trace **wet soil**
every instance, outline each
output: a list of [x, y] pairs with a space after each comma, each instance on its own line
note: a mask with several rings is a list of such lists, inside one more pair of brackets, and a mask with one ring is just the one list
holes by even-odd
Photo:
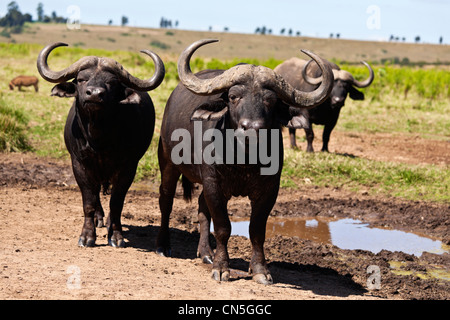
[[[189, 203], [182, 201], [181, 190], [177, 193], [171, 218], [173, 258], [160, 257], [155, 252], [155, 241], [159, 226], [158, 186], [150, 182], [135, 184], [127, 196], [122, 219], [127, 248], [117, 249], [107, 246], [106, 228], [97, 229], [97, 244], [95, 248], [77, 248], [77, 242], [83, 219], [80, 193], [73, 178], [69, 161], [43, 158], [30, 154], [0, 154], [0, 232], [2, 239], [0, 250], [0, 299], [245, 299], [356, 299], [450, 299], [450, 254], [423, 253], [420, 257], [399, 252], [383, 251], [376, 254], [362, 250], [344, 250], [330, 244], [279, 235], [266, 240], [265, 253], [275, 284], [263, 287], [253, 282], [247, 272], [251, 251], [250, 241], [244, 237], [232, 236], [229, 243], [232, 272], [230, 282], [218, 283], [210, 278], [211, 266], [203, 264], [196, 256], [198, 238], [196, 201]], [[307, 186], [295, 191], [282, 189], [271, 215], [279, 217], [317, 217], [354, 218], [375, 226], [417, 233], [450, 244], [450, 205], [420, 201], [409, 201], [339, 190]], [[449, 165], [449, 149], [433, 147], [448, 143], [406, 137], [400, 142], [405, 151], [399, 151], [400, 157], [390, 160], [443, 165]], [[352, 136], [346, 138], [355, 149], [330, 146], [331, 152], [348, 153], [384, 161], [393, 152], [380, 144], [370, 144], [372, 136]], [[250, 204], [246, 198], [233, 198], [229, 205], [229, 213], [236, 218], [249, 218]], [[379, 283], [373, 282], [375, 274], [368, 272], [370, 265], [380, 269]], [[341, 145], [347, 135], [338, 132], [335, 136]], [[103, 206], [107, 208], [108, 195], [102, 197]], [[426, 150], [416, 147], [417, 143], [428, 146]], [[350, 139], [359, 139], [359, 144], [351, 143]]]

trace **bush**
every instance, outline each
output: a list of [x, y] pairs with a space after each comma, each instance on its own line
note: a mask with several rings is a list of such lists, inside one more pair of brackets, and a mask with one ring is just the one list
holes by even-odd
[[11, 35], [9, 31], [5, 28], [6, 29], [4, 29], [0, 32], [0, 36], [7, 38], [11, 38]]
[[150, 43], [150, 45], [153, 47], [158, 48], [163, 50], [170, 49], [170, 46], [160, 41], [156, 40], [155, 40]]

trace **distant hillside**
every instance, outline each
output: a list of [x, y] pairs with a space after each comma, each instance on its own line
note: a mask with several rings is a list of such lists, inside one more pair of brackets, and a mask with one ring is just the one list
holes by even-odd
[[307, 49], [316, 53], [327, 59], [336, 59], [340, 61], [357, 62], [364, 60], [375, 62], [381, 62], [387, 59], [402, 61], [432, 63], [450, 63], [450, 45], [417, 44], [405, 43], [360, 41], [337, 39], [322, 39], [318, 38], [226, 33], [189, 31], [174, 29], [152, 29], [125, 27], [92, 25], [82, 25], [80, 30], [69, 30], [65, 24], [40, 24], [36, 23], [27, 25], [22, 34], [12, 34], [10, 38], [0, 36], [0, 42], [37, 43], [43, 45], [58, 41], [66, 42], [71, 46], [78, 46], [84, 48], [98, 48], [110, 50], [123, 50], [138, 51], [142, 49], [151, 49], [161, 55], [176, 58], [186, 46], [199, 39], [208, 38], [220, 39], [220, 43], [204, 47], [199, 51], [198, 56], [222, 59], [245, 58], [267, 59], [272, 58], [284, 60], [294, 56], [302, 57], [301, 49]]

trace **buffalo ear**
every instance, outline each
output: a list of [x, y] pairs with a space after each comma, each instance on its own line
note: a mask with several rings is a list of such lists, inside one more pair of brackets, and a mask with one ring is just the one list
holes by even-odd
[[309, 115], [307, 110], [303, 108], [299, 109], [299, 108], [290, 107], [283, 103], [278, 103], [276, 107], [276, 119], [284, 126], [288, 128], [297, 129], [309, 129], [310, 127]]
[[76, 85], [72, 82], [65, 82], [58, 84], [52, 88], [51, 92], [51, 96], [66, 97], [76, 97], [77, 93]]
[[126, 88], [125, 90], [125, 94], [126, 98], [124, 100], [120, 101], [120, 104], [140, 104], [141, 102], [141, 96], [135, 91], [129, 88]]
[[351, 85], [349, 92], [350, 98], [354, 100], [364, 100], [365, 96], [364, 97], [364, 93], [361, 92], [352, 86]]
[[220, 120], [228, 111], [228, 107], [226, 102], [221, 99], [210, 101], [199, 106], [195, 109], [191, 116], [191, 121], [197, 121], [195, 120], [206, 121], [210, 120], [215, 121]]

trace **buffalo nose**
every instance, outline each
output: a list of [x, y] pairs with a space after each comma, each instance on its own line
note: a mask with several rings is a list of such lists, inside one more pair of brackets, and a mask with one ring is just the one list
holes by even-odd
[[239, 128], [241, 128], [245, 130], [254, 129], [254, 130], [258, 130], [264, 127], [264, 125], [263, 121], [253, 120], [253, 121], [249, 119], [241, 119], [239, 122]]
[[86, 90], [86, 95], [87, 95], [89, 99], [93, 99], [100, 100], [102, 99], [106, 90], [104, 88], [98, 87], [87, 87]]

